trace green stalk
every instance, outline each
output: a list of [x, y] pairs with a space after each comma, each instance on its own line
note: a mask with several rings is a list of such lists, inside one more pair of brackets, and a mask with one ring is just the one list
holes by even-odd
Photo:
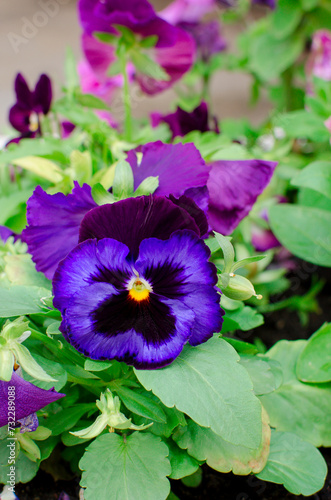
[[129, 143], [132, 139], [132, 110], [131, 105], [130, 90], [129, 79], [126, 65], [127, 61], [124, 54], [121, 59], [122, 72], [124, 79], [123, 93], [124, 107], [125, 118], [124, 125], [125, 138]]

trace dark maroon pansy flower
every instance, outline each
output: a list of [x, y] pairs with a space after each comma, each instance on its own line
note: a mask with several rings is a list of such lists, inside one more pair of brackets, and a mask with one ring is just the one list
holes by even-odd
[[214, 131], [219, 133], [219, 130], [216, 118], [210, 119], [207, 105], [204, 101], [191, 112], [187, 112], [179, 107], [178, 106], [176, 112], [166, 115], [162, 115], [158, 113], [153, 113], [151, 117], [152, 119], [152, 126], [157, 126], [162, 122], [167, 123], [172, 133], [172, 138], [179, 136], [184, 136], [193, 131], [197, 130], [201, 132]]
[[65, 394], [59, 393], [53, 389], [47, 390], [42, 389], [25, 380], [14, 371], [10, 382], [0, 381], [0, 427], [8, 424], [8, 389], [14, 387], [15, 403], [15, 416], [17, 421], [25, 418], [39, 410], [45, 406], [65, 396]]
[[172, 362], [179, 354], [187, 341], [194, 345], [204, 342], [222, 328], [222, 313], [219, 303], [219, 296], [216, 290], [217, 275], [215, 266], [208, 262], [210, 251], [200, 238], [200, 231], [195, 221], [185, 209], [160, 196], [144, 196], [101, 206], [91, 210], [81, 222], [80, 242], [59, 265], [53, 280], [54, 304], [62, 313], [61, 330], [66, 338], [77, 350], [93, 359], [118, 359], [141, 369], [159, 368]]
[[41, 75], [33, 91], [30, 90], [24, 77], [20, 73], [16, 75], [15, 84], [16, 102], [11, 108], [9, 112], [9, 121], [14, 128], [21, 133], [21, 137], [11, 142], [16, 142], [21, 138], [34, 137], [40, 133], [40, 115], [47, 115], [50, 109], [52, 97], [52, 93], [51, 82], [48, 76], [44, 74]]
[[83, 48], [86, 57], [92, 69], [99, 77], [106, 73], [111, 64], [116, 60], [114, 48], [107, 44], [100, 42], [93, 37], [94, 32], [104, 32], [119, 35], [118, 26], [123, 26], [128, 28], [140, 38], [144, 39], [150, 37], [155, 36], [157, 40], [155, 46], [147, 49], [146, 55], [161, 66], [167, 75], [167, 79], [154, 78], [149, 74], [144, 74], [136, 67], [136, 78], [145, 93], [154, 94], [168, 88], [186, 73], [192, 65], [195, 53], [195, 45], [191, 36], [183, 30], [172, 25], [159, 17], [147, 0], [126, 0], [122, 1], [114, 0], [80, 0], [78, 5], [81, 23], [84, 31], [83, 38]]

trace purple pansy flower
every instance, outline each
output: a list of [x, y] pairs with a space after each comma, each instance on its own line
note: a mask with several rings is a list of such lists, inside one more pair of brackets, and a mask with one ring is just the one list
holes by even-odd
[[81, 222], [80, 242], [59, 265], [53, 278], [54, 305], [62, 312], [61, 330], [68, 341], [80, 352], [93, 359], [118, 359], [141, 369], [159, 368], [168, 365], [180, 354], [186, 342], [197, 345], [209, 339], [215, 331], [220, 331], [222, 323], [222, 314], [216, 289], [217, 275], [215, 266], [207, 261], [211, 253], [200, 237], [200, 231], [194, 219], [183, 209], [164, 197], [156, 196], [141, 196], [98, 207], [90, 211]]
[[108, 44], [100, 42], [93, 37], [93, 32], [104, 32], [119, 35], [116, 26], [123, 26], [129, 29], [139, 37], [143, 39], [153, 36], [157, 37], [156, 46], [147, 50], [148, 56], [161, 66], [167, 75], [167, 80], [161, 80], [143, 73], [137, 69], [136, 78], [145, 93], [154, 94], [167, 88], [183, 76], [191, 67], [194, 59], [195, 45], [190, 35], [183, 30], [173, 26], [158, 16], [147, 0], [125, 0], [121, 1], [115, 0], [79, 0], [79, 12], [82, 26], [84, 31], [83, 38], [83, 48], [86, 57], [94, 72], [98, 75], [105, 74], [110, 66], [116, 59], [114, 48]]
[[15, 84], [16, 102], [11, 108], [9, 114], [9, 120], [12, 126], [21, 133], [20, 137], [11, 142], [18, 142], [20, 138], [34, 137], [40, 133], [40, 115], [47, 115], [50, 109], [52, 97], [52, 93], [51, 82], [48, 76], [44, 74], [41, 75], [33, 91], [30, 90], [24, 77], [20, 73], [16, 75]]
[[[281, 244], [270, 229], [268, 212], [267, 208], [263, 208], [259, 214], [260, 217], [268, 224], [268, 228], [262, 227], [257, 225], [253, 223], [252, 228], [252, 244], [256, 250], [260, 252], [264, 252], [271, 249], [276, 248], [281, 246]], [[274, 197], [276, 203], [284, 203], [288, 202], [287, 198], [280, 195]]]
[[308, 77], [314, 76], [327, 81], [331, 81], [331, 31], [324, 29], [315, 32], [313, 36], [311, 50], [306, 66], [306, 72]]
[[210, 122], [207, 104], [204, 102], [200, 102], [202, 103], [191, 112], [187, 112], [179, 107], [178, 106], [176, 112], [166, 115], [162, 115], [158, 113], [154, 113], [151, 115], [153, 128], [157, 126], [162, 122], [167, 123], [172, 133], [172, 138], [179, 136], [184, 136], [192, 131], [197, 130], [201, 132], [214, 131], [219, 133], [217, 121], [214, 117], [213, 119], [213, 123], [210, 127]]
[[42, 389], [25, 380], [16, 373], [14, 371], [10, 382], [0, 381], [0, 427], [8, 424], [8, 407], [7, 403], [8, 399], [8, 392], [10, 387], [15, 387], [15, 416], [17, 421], [25, 418], [39, 410], [45, 406], [65, 396], [65, 394], [59, 393], [53, 389], [47, 390]]
[[181, 22], [178, 26], [184, 29], [193, 36], [196, 43], [198, 56], [205, 62], [207, 63], [213, 55], [225, 50], [227, 46], [227, 42], [221, 35], [221, 28], [220, 23], [216, 20], [200, 23], [195, 23]]
[[91, 192], [91, 187], [85, 184], [81, 187], [75, 182], [75, 186], [71, 194], [66, 196], [61, 193], [49, 195], [39, 185], [29, 199], [27, 203], [27, 219], [29, 226], [22, 232], [22, 239], [27, 243], [29, 251], [32, 255], [33, 260], [36, 264], [36, 270], [43, 272], [50, 280], [58, 264], [78, 242], [80, 223], [87, 212], [92, 208], [97, 206], [92, 197]]

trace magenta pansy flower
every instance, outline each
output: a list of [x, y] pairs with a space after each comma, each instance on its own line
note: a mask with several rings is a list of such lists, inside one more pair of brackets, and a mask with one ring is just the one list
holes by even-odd
[[140, 40], [152, 37], [156, 38], [155, 46], [146, 49], [146, 55], [160, 66], [166, 74], [166, 79], [152, 77], [152, 72], [145, 73], [140, 70], [144, 65], [139, 68], [136, 63], [136, 78], [144, 92], [151, 94], [157, 93], [169, 87], [179, 79], [191, 68], [194, 58], [195, 46], [191, 36], [183, 30], [173, 26], [158, 16], [147, 0], [125, 0], [120, 2], [116, 0], [80, 0], [78, 5], [81, 23], [84, 31], [83, 36], [83, 49], [86, 57], [94, 72], [99, 75], [107, 72], [116, 59], [114, 47], [96, 39], [93, 34], [97, 32], [103, 32], [119, 36], [118, 27], [122, 26], [132, 31], [136, 36]]
[[314, 76], [322, 79], [327, 81], [331, 81], [331, 31], [324, 29], [315, 32], [312, 39], [311, 51], [306, 65], [306, 72], [309, 77]]

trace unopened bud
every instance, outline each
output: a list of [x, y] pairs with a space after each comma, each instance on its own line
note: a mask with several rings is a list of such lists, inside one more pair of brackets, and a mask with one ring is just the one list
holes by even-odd
[[229, 283], [222, 291], [224, 295], [231, 299], [238, 300], [246, 300], [254, 296], [259, 299], [263, 297], [256, 294], [255, 290], [251, 282], [246, 278], [240, 275], [237, 275], [230, 272], [229, 277]]

